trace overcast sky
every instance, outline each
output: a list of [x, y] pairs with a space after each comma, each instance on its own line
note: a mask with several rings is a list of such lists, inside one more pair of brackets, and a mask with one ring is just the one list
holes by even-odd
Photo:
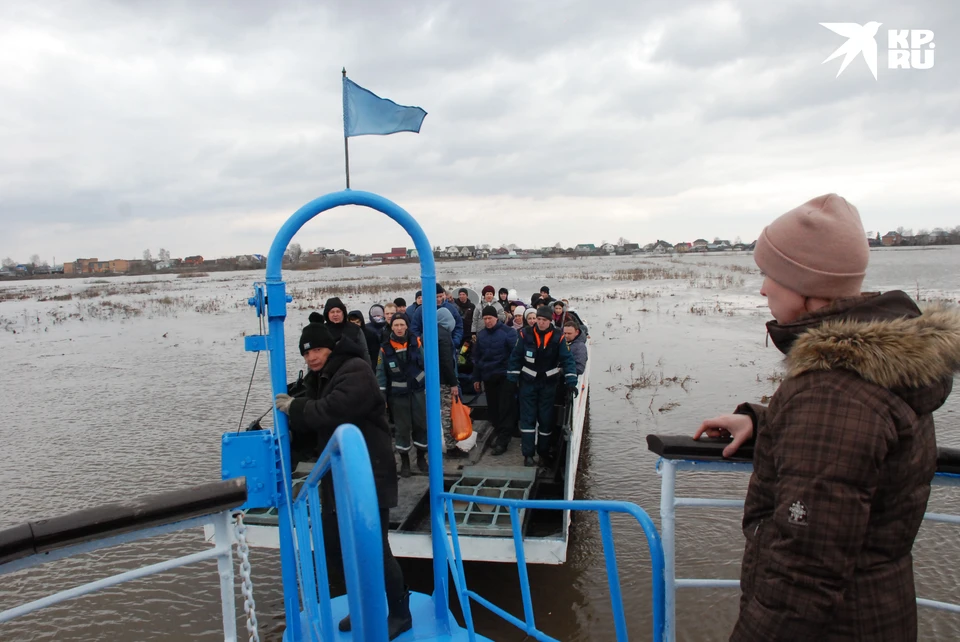
[[[33, 253], [58, 263], [79, 257], [134, 258], [164, 246], [175, 256], [264, 253], [284, 218], [312, 198], [344, 188], [341, 66], [356, 83], [401, 104], [419, 105], [428, 112], [420, 133], [350, 138], [351, 187], [378, 192], [417, 216], [434, 245], [515, 243], [528, 246], [610, 241], [691, 241], [698, 237], [753, 240], [771, 218], [819, 194], [836, 191], [859, 207], [867, 230], [960, 226], [960, 2], [835, 1], [482, 1], [208, 2], [50, 0], [0, 4], [0, 255], [24, 261]], [[354, 208], [322, 215], [295, 237], [304, 248], [323, 246], [370, 253], [409, 243], [399, 226], [378, 213]], [[859, 55], [837, 79], [841, 58], [820, 64], [846, 40], [817, 23], [880, 21], [878, 80]], [[934, 29], [935, 66], [928, 70], [887, 69], [887, 29]]]

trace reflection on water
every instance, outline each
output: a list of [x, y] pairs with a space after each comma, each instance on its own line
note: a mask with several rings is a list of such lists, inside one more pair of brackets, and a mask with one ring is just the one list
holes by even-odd
[[[206, 278], [135, 277], [0, 284], [0, 344], [4, 357], [3, 400], [9, 417], [0, 426], [5, 465], [0, 470], [1, 529], [24, 520], [219, 478], [219, 434], [237, 427], [255, 355], [243, 352], [243, 335], [259, 332], [256, 319], [246, 304], [251, 284], [261, 273], [219, 273]], [[556, 296], [569, 298], [590, 322], [594, 359], [588, 422], [577, 492], [584, 498], [622, 499], [638, 503], [658, 521], [659, 479], [643, 438], [650, 432], [690, 434], [703, 418], [773, 393], [780, 370], [780, 353], [764, 344], [765, 309], [752, 257], [727, 254], [675, 258], [610, 257], [579, 260], [486, 261], [438, 265], [440, 281], [513, 287], [525, 298], [546, 282]], [[219, 592], [214, 562], [125, 585], [0, 626], [0, 639], [63, 640], [219, 639]], [[575, 520], [567, 565], [530, 568], [537, 622], [547, 633], [564, 640], [612, 639], [611, 610], [596, 516], [582, 515]], [[102, 575], [204, 547], [198, 532], [160, 538], [10, 577], [0, 589], [2, 608]], [[683, 511], [678, 516], [678, 573], [686, 576], [737, 578], [742, 545], [737, 511]], [[925, 299], [960, 299], [960, 248], [872, 252], [868, 289], [902, 288]], [[322, 302], [323, 285], [394, 284], [382, 296], [342, 294], [348, 308], [366, 311], [374, 299], [411, 298], [418, 287], [414, 265], [293, 273], [290, 285], [312, 299], [294, 301], [287, 333], [293, 333]], [[650, 628], [650, 567], [641, 529], [626, 518], [614, 518], [618, 557], [630, 632], [644, 639]], [[956, 527], [925, 524], [915, 548], [918, 592], [935, 599], [957, 599], [960, 546]], [[737, 595], [732, 590], [684, 591], [678, 595], [678, 640], [726, 640], [736, 617]], [[263, 639], [280, 641], [284, 623], [277, 552], [256, 549], [251, 556]], [[516, 569], [510, 566], [471, 563], [467, 568], [469, 585], [517, 614], [522, 612]], [[748, 478], [734, 474], [680, 474], [679, 495], [743, 496]], [[960, 636], [960, 618], [922, 610], [919, 639], [946, 640]], [[960, 446], [957, 395], [937, 415], [939, 443]], [[496, 639], [523, 640], [522, 634], [475, 606], [478, 629]], [[269, 377], [262, 361], [251, 392], [248, 419], [269, 408]], [[430, 564], [411, 560], [402, 562], [413, 589], [431, 591]], [[960, 493], [935, 490], [931, 510], [960, 510]], [[289, 345], [288, 371], [300, 368], [296, 345]], [[634, 269], [631, 281], [611, 279], [617, 271]]]

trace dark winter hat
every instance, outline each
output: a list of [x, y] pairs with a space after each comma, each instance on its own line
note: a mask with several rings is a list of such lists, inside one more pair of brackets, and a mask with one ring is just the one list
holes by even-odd
[[308, 323], [324, 323], [324, 317], [318, 312], [315, 311], [310, 313], [308, 317]]
[[407, 304], [404, 298], [400, 297], [398, 297], [392, 302], [399, 307], [406, 307]]
[[398, 320], [402, 320], [406, 323], [409, 328], [410, 324], [410, 321], [408, 316], [404, 313], [395, 313], [390, 322], [391, 328], [394, 323]]
[[544, 318], [552, 320], [552, 313], [548, 306], [543, 306], [537, 309], [537, 318]]
[[442, 285], [438, 282], [436, 285], [436, 294], [445, 294], [445, 291]]
[[463, 294], [468, 294], [468, 290], [465, 288], [460, 288], [458, 292], [458, 294], [462, 293]]
[[329, 320], [329, 314], [332, 309], [339, 308], [346, 317], [347, 309], [339, 297], [332, 297], [327, 300], [324, 307], [323, 318], [325, 320]]
[[418, 290], [415, 295], [414, 299], [421, 297], [422, 297], [422, 291], [420, 290]]
[[540, 288], [540, 292], [543, 293], [549, 294], [551, 292], [550, 291], [548, 286], [545, 285]]
[[482, 311], [482, 316], [485, 317], [489, 316], [498, 317], [497, 309], [493, 306], [485, 306]]
[[498, 296], [500, 294], [505, 294], [509, 295], [509, 291], [507, 288], [503, 287], [501, 287], [498, 292]]
[[308, 350], [319, 348], [328, 348], [332, 350], [336, 344], [335, 340], [325, 325], [321, 323], [312, 322], [303, 328], [299, 342], [299, 346], [301, 355], [305, 355]]
[[362, 323], [364, 320], [364, 316], [361, 310], [354, 310], [349, 312], [347, 316], [348, 320], [351, 319], [359, 319]]
[[495, 288], [491, 285], [486, 285], [482, 290], [482, 295], [484, 295], [489, 292], [489, 293], [493, 293], [495, 292]]

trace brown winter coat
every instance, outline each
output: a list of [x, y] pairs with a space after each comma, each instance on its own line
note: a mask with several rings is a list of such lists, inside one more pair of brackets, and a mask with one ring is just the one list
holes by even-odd
[[742, 566], [740, 615], [731, 638], [735, 642], [816, 641], [896, 642], [917, 640], [917, 622], [911, 550], [925, 510], [937, 455], [932, 412], [945, 403], [960, 362], [960, 316], [956, 309], [937, 307], [922, 312], [906, 294], [898, 291], [841, 300], [790, 325], [768, 324], [771, 338], [786, 356], [787, 376], [767, 407], [744, 403], [736, 412], [753, 416], [755, 428], [754, 468], [744, 508], [743, 529], [747, 541]]

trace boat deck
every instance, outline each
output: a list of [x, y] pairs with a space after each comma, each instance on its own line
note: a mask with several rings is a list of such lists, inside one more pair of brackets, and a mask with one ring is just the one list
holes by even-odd
[[[560, 498], [562, 494], [561, 456], [550, 469], [524, 466], [519, 437], [513, 437], [505, 454], [492, 456], [493, 428], [489, 421], [479, 418], [485, 416], [485, 407], [478, 406], [473, 408], [475, 416], [473, 427], [478, 436], [475, 447], [461, 456], [443, 455], [445, 488], [449, 490], [459, 480], [469, 481], [483, 479], [497, 481], [491, 482], [495, 487], [502, 479], [504, 487], [512, 483], [516, 488], [529, 488], [528, 496], [532, 498]], [[429, 533], [429, 474], [418, 472], [415, 462], [415, 454], [411, 453], [412, 473], [411, 477], [398, 479], [398, 505], [390, 510], [390, 530], [396, 532]], [[245, 521], [251, 525], [275, 526], [277, 522], [277, 509], [252, 509], [246, 513]], [[293, 473], [294, 494], [313, 468], [313, 462], [302, 462]], [[550, 527], [536, 519], [535, 529], [541, 536], [560, 532], [561, 521], [554, 518]], [[510, 536], [508, 532], [494, 532], [502, 529], [491, 529], [489, 535]], [[474, 530], [471, 534], [482, 534], [482, 530]], [[396, 459], [399, 470], [399, 455]]]

